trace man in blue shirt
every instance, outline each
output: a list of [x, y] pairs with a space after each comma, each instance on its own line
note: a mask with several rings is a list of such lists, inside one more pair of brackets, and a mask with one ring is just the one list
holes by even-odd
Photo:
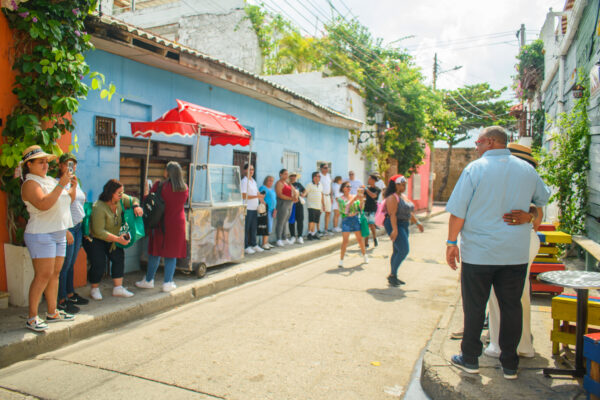
[[[481, 157], [467, 166], [462, 173], [445, 208], [450, 214], [446, 256], [449, 266], [456, 270], [462, 255], [461, 283], [464, 317], [464, 331], [461, 346], [462, 354], [453, 356], [451, 362], [468, 373], [478, 373], [478, 358], [482, 352], [481, 332], [483, 328], [486, 306], [492, 285], [499, 301], [501, 313], [501, 322], [499, 343], [501, 350], [500, 360], [506, 379], [516, 379], [518, 363], [517, 347], [520, 340], [522, 328], [522, 310], [520, 300], [526, 276], [531, 228], [529, 224], [514, 225], [505, 223], [502, 216], [517, 210], [528, 210], [532, 202], [537, 207], [545, 206], [551, 193], [531, 165], [511, 155], [507, 147], [508, 136], [502, 127], [492, 126], [483, 130], [476, 142], [477, 152]], [[456, 244], [460, 232], [460, 251]]]

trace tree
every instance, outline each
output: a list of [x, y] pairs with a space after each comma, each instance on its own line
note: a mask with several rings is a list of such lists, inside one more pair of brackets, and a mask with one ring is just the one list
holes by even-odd
[[515, 119], [509, 115], [510, 103], [506, 100], [499, 100], [500, 96], [508, 89], [493, 90], [488, 83], [479, 83], [452, 90], [443, 91], [444, 101], [444, 108], [455, 115], [457, 123], [454, 127], [446, 123], [445, 128], [438, 131], [437, 139], [445, 141], [448, 146], [448, 152], [441, 184], [435, 197], [440, 199], [447, 185], [453, 147], [469, 138], [469, 130], [495, 125], [499, 125], [511, 130], [515, 128]]

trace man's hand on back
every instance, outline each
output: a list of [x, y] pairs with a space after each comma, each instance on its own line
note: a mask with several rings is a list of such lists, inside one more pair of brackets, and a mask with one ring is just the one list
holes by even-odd
[[447, 246], [446, 253], [446, 260], [451, 269], [456, 270], [457, 270], [458, 266], [458, 263], [460, 263], [460, 255], [459, 248], [456, 246]]

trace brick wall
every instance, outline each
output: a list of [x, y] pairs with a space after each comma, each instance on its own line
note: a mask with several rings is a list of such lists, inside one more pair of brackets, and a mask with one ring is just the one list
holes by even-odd
[[467, 164], [478, 158], [474, 148], [456, 148], [452, 149], [452, 154], [451, 158], [447, 185], [440, 198], [437, 195], [445, 173], [445, 167], [448, 154], [448, 149], [442, 148], [436, 148], [434, 158], [434, 171], [435, 175], [434, 186], [434, 201], [447, 201], [450, 196], [455, 185], [461, 173]]

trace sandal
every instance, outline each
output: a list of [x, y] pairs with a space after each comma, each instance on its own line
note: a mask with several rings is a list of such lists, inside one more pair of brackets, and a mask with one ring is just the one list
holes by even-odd
[[34, 317], [27, 320], [26, 325], [27, 328], [36, 332], [40, 332], [44, 331], [48, 329], [48, 327], [47, 323], [37, 316]]
[[46, 322], [54, 322], [67, 321], [71, 321], [75, 318], [73, 314], [70, 314], [62, 310], [58, 309], [57, 309], [54, 315], [51, 315], [47, 313]]

